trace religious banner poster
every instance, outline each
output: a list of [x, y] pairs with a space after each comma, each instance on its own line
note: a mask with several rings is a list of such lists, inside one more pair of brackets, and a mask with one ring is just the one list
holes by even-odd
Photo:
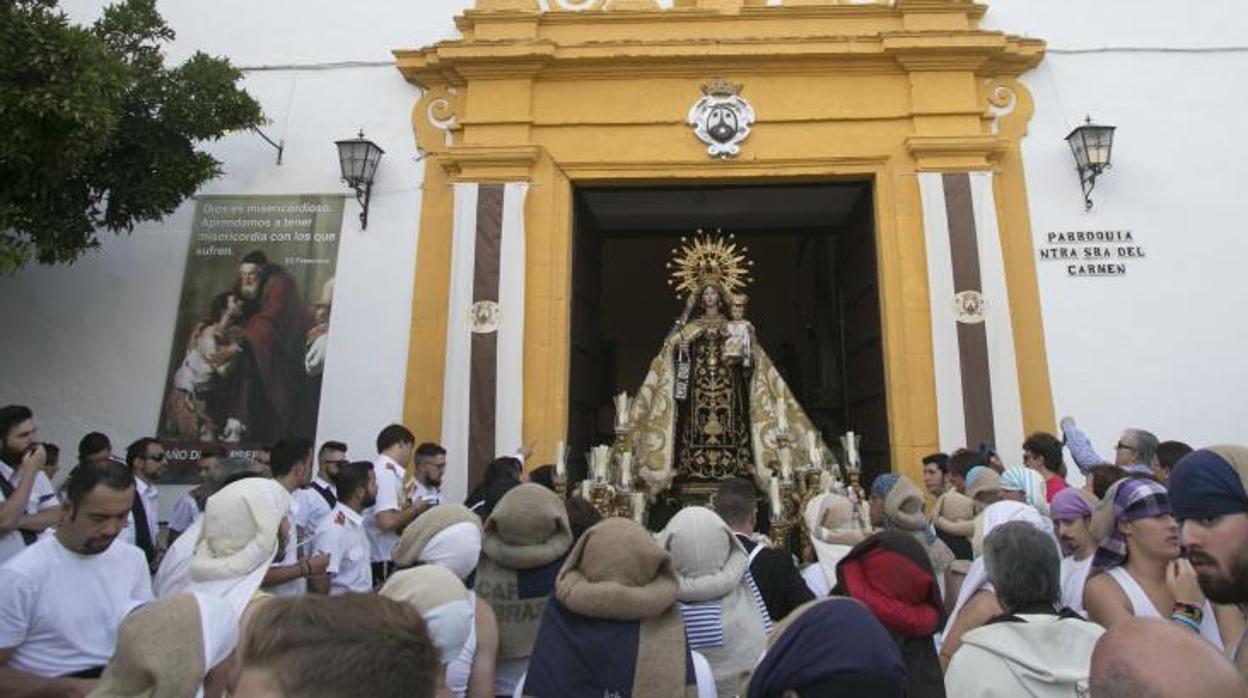
[[201, 196], [197, 200], [157, 434], [171, 460], [164, 481], [178, 483], [199, 483], [194, 464], [203, 448], [216, 443], [230, 455], [252, 455], [281, 438], [315, 435], [333, 296], [335, 271], [345, 196], [308, 194], [281, 196]]

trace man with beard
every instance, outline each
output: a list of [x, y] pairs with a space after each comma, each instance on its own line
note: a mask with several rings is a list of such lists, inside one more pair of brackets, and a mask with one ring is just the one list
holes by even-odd
[[334, 480], [340, 467], [350, 462], [347, 456], [347, 445], [342, 442], [330, 440], [323, 443], [317, 454], [318, 467], [309, 487], [296, 491], [293, 495], [297, 500], [302, 522], [310, 534], [315, 534], [337, 503]]
[[409, 497], [412, 502], [421, 501], [430, 506], [437, 505], [440, 501], [441, 494], [440, 490], [446, 466], [446, 450], [438, 444], [426, 442], [419, 445], [414, 452], [415, 467], [414, 476], [411, 482], [411, 491]]
[[[1248, 448], [1237, 446], [1216, 446], [1192, 452], [1178, 462], [1170, 477], [1170, 496], [1174, 513], [1181, 525], [1181, 536], [1202, 592], [1211, 602], [1219, 604], [1242, 604], [1248, 602]], [[1248, 678], [1248, 652], [1245, 648], [1247, 635], [1235, 643], [1232, 659], [1240, 672]]]
[[42, 469], [45, 463], [46, 455], [42, 446], [35, 441], [37, 431], [31, 410], [26, 406], [11, 405], [0, 408], [0, 563], [15, 555], [25, 547], [34, 543], [39, 533], [57, 522], [61, 513], [55, 489]]
[[245, 301], [242, 336], [238, 343], [219, 351], [214, 361], [221, 363], [236, 361], [233, 405], [227, 420], [223, 437], [225, 441], [270, 441], [288, 434], [312, 431], [296, 423], [297, 408], [304, 385], [303, 364], [303, 341], [309, 326], [309, 319], [293, 277], [279, 266], [270, 264], [264, 252], [254, 251], [247, 254], [239, 268], [239, 280], [235, 290]]
[[0, 567], [0, 695], [84, 695], [91, 685], [81, 679], [97, 679], [114, 650], [118, 627], [128, 611], [153, 598], [144, 554], [133, 546], [114, 543], [125, 526], [135, 498], [134, 478], [124, 463], [110, 461], [100, 465], [76, 468], [67, 485], [67, 496], [56, 532], [28, 547]]
[[313, 546], [316, 555], [328, 555], [329, 561], [323, 572], [310, 577], [309, 588], [316, 593], [333, 595], [370, 592], [373, 586], [369, 540], [364, 529], [362, 511], [376, 503], [377, 484], [373, 471], [373, 463], [366, 461], [359, 461], [340, 466], [336, 478], [337, 504], [317, 531]]
[[126, 463], [135, 479], [136, 492], [129, 523], [122, 535], [123, 540], [136, 546], [143, 551], [153, 571], [157, 568], [163, 549], [159, 542], [159, 496], [155, 483], [164, 475], [166, 456], [163, 446], [155, 438], [143, 437], [129, 445], [126, 452]]

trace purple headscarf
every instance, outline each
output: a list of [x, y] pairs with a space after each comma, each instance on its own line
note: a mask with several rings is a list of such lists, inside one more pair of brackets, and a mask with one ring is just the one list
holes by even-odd
[[1082, 491], [1074, 488], [1067, 488], [1058, 492], [1050, 506], [1052, 518], [1056, 520], [1072, 520], [1092, 516], [1095, 500]]
[[1101, 541], [1092, 563], [1093, 571], [1101, 571], [1124, 564], [1128, 554], [1126, 538], [1118, 528], [1118, 523], [1135, 521], [1141, 519], [1173, 515], [1166, 488], [1152, 479], [1132, 477], [1115, 482], [1106, 493], [1105, 497], [1097, 506], [1093, 515], [1092, 526], [1093, 533]]

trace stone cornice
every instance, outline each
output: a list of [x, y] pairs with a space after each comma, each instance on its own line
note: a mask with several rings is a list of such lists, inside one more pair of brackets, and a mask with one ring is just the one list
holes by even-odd
[[478, 23], [502, 21], [532, 21], [539, 17], [542, 24], [563, 25], [648, 22], [652, 21], [675, 22], [702, 22], [719, 20], [730, 21], [741, 18], [754, 19], [807, 19], [873, 17], [901, 17], [907, 14], [945, 14], [962, 15], [974, 20], [980, 20], [987, 12], [987, 4], [958, 0], [901, 0], [894, 4], [845, 4], [766, 6], [746, 6], [731, 14], [712, 9], [689, 7], [675, 7], [668, 9], [617, 9], [586, 11], [555, 11], [542, 13], [535, 5], [529, 10], [487, 10], [469, 9], [454, 18], [456, 27], [462, 32], [472, 31]]
[[475, 181], [519, 181], [529, 179], [533, 168], [545, 155], [544, 148], [534, 145], [520, 146], [455, 146], [433, 157], [451, 179], [467, 178]]
[[1000, 157], [1009, 147], [1007, 139], [994, 135], [969, 135], [967, 136], [912, 136], [905, 140], [906, 148], [916, 160], [920, 171], [944, 171], [956, 169], [987, 169], [991, 167], [991, 162]]
[[641, 71], [662, 76], [700, 76], [710, 67], [725, 68], [739, 67], [762, 73], [800, 69], [810, 72], [900, 72], [966, 70], [984, 74], [1015, 76], [1037, 66], [1044, 54], [1044, 42], [992, 32], [897, 32], [867, 36], [807, 37], [784, 40], [625, 41], [562, 45], [549, 40], [480, 43], [444, 42], [425, 49], [395, 51], [397, 66], [407, 80], [423, 87], [439, 85], [459, 86], [473, 78], [530, 78], [574, 79], [582, 77], [632, 76]]

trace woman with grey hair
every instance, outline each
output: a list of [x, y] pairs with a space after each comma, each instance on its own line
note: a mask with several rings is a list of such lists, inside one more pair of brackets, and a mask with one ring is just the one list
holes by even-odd
[[997, 598], [1005, 612], [982, 627], [966, 632], [945, 676], [948, 695], [963, 697], [1014, 695], [1049, 697], [1087, 695], [1091, 654], [1104, 629], [1060, 605], [1060, 557], [1051, 537], [1026, 522], [1007, 522], [996, 528], [984, 541], [984, 563]]

